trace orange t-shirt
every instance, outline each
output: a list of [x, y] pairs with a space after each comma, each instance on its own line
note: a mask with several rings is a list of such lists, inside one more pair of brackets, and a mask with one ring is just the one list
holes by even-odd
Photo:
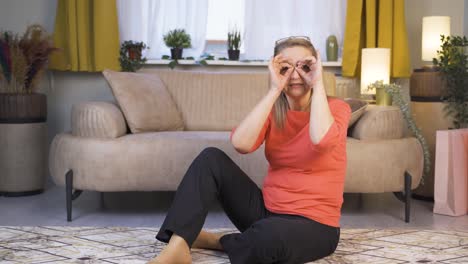
[[275, 213], [300, 215], [330, 226], [339, 227], [339, 223], [343, 198], [344, 181], [346, 172], [346, 141], [348, 124], [351, 112], [349, 105], [340, 99], [328, 98], [330, 110], [335, 120], [325, 135], [318, 144], [312, 143], [309, 134], [310, 112], [288, 110], [284, 129], [280, 130], [275, 126], [274, 116], [270, 113], [256, 142], [249, 152], [255, 151], [265, 141], [265, 154], [269, 164], [268, 172], [264, 180], [262, 191], [266, 208], [270, 211]]

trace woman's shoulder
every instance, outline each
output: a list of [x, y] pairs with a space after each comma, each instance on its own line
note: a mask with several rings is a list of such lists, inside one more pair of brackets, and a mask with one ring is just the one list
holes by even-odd
[[329, 103], [345, 104], [347, 103], [341, 98], [334, 96], [327, 96], [327, 99]]
[[330, 107], [343, 108], [350, 108], [349, 104], [344, 100], [341, 98], [334, 96], [327, 96], [327, 99]]

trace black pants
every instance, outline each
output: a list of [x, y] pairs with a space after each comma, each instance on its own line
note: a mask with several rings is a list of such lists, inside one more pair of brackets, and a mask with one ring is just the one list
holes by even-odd
[[214, 148], [207, 148], [198, 155], [189, 168], [178, 188], [174, 200], [162, 226], [156, 237], [160, 241], [167, 243], [173, 233], [183, 237], [190, 247], [195, 240], [202, 228], [210, 206], [218, 199], [229, 218], [241, 233], [228, 234], [221, 237], [220, 242], [232, 263], [303, 263], [322, 258], [331, 254], [335, 251], [339, 240], [339, 228], [328, 226], [301, 216], [272, 213], [265, 208], [262, 193], [256, 184], [221, 150]]

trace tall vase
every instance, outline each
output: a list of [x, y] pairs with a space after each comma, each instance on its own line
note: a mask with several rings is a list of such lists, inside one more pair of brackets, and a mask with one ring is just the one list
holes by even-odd
[[328, 37], [326, 43], [326, 47], [327, 61], [337, 61], [338, 59], [338, 44], [336, 36], [332, 35]]

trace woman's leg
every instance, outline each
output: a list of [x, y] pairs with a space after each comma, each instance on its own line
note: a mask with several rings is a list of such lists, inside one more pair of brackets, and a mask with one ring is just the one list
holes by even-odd
[[223, 250], [223, 249], [219, 241], [220, 239], [224, 234], [220, 233], [213, 233], [202, 230], [201, 230], [199, 234], [193, 244], [192, 243], [192, 248], [210, 249], [215, 250]]
[[303, 263], [313, 261], [322, 258], [331, 254], [335, 251], [339, 238], [339, 228], [324, 225], [306, 218], [299, 216], [275, 214], [255, 222], [252, 226], [242, 233], [238, 234], [229, 234], [222, 237], [220, 241], [225, 251], [229, 256], [231, 263], [235, 264], [248, 263]]
[[204, 222], [210, 206], [218, 199], [221, 203], [228, 216], [237, 228], [242, 231], [246, 229], [254, 222], [266, 216], [267, 212], [264, 206], [261, 190], [256, 185], [225, 153], [218, 149], [214, 148], [207, 148], [200, 153], [192, 163], [179, 186], [174, 200], [162, 226], [156, 237], [159, 241], [168, 242], [173, 233], [185, 239], [188, 245], [191, 246], [199, 234]]
[[188, 264], [192, 263], [191, 255], [190, 254], [190, 250], [185, 240], [181, 237], [175, 234], [173, 234], [170, 239], [169, 243], [159, 255], [153, 259], [148, 262], [148, 264]]

